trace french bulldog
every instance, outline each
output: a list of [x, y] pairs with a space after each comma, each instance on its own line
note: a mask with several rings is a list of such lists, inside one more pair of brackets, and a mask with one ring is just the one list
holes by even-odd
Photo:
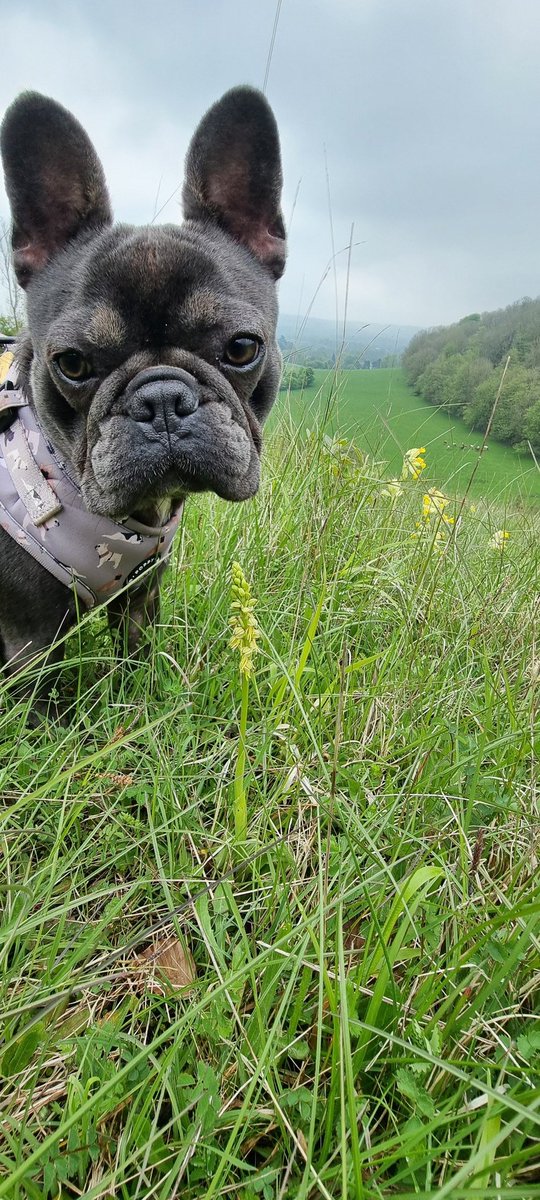
[[285, 268], [286, 242], [280, 203], [282, 176], [276, 119], [263, 95], [248, 86], [228, 91], [202, 118], [187, 152], [183, 190], [183, 224], [137, 226], [114, 224], [103, 169], [88, 136], [74, 116], [53, 100], [36, 93], [23, 93], [8, 109], [1, 128], [1, 148], [11, 213], [14, 269], [27, 298], [27, 327], [18, 341], [12, 366], [0, 396], [0, 517], [0, 663], [9, 675], [50, 647], [47, 661], [60, 662], [64, 647], [56, 642], [87, 607], [107, 600], [110, 629], [128, 654], [136, 652], [143, 629], [157, 619], [160, 579], [182, 505], [190, 493], [211, 490], [229, 502], [252, 498], [259, 486], [262, 425], [276, 397], [282, 363], [276, 341], [276, 283]]

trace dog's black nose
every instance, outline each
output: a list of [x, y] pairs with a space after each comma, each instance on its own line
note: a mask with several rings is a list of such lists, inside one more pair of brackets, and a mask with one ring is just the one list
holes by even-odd
[[178, 417], [184, 417], [195, 411], [198, 406], [198, 398], [193, 389], [180, 381], [166, 380], [157, 380], [146, 384], [136, 390], [132, 397], [130, 407], [130, 414], [135, 421], [152, 423], [163, 414], [174, 414]]
[[199, 394], [197, 380], [182, 369], [163, 366], [144, 370], [132, 379], [126, 389], [125, 398], [129, 415], [136, 422], [166, 427], [172, 418], [186, 418], [197, 409], [199, 402]]

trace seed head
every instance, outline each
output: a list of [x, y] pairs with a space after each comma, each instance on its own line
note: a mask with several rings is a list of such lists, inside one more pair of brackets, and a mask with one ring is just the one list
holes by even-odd
[[256, 601], [251, 595], [250, 588], [239, 563], [234, 561], [231, 570], [231, 591], [232, 595], [231, 608], [232, 615], [229, 620], [232, 634], [229, 644], [231, 648], [239, 651], [240, 657], [240, 673], [250, 677], [253, 673], [253, 659], [257, 649], [257, 640], [261, 634], [254, 613]]

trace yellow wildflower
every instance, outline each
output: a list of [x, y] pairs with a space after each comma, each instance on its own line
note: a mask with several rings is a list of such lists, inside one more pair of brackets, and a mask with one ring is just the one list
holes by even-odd
[[425, 459], [422, 457], [425, 453], [425, 447], [408, 449], [405, 453], [403, 463], [402, 479], [407, 479], [410, 475], [415, 480], [419, 478], [421, 473], [427, 466]]
[[425, 493], [423, 497], [423, 517], [429, 519], [432, 515], [440, 517], [444, 517], [444, 511], [450, 501], [442, 492], [434, 488]]
[[229, 621], [232, 632], [232, 636], [229, 643], [230, 648], [240, 650], [240, 661], [239, 665], [241, 674], [250, 677], [253, 673], [253, 659], [257, 649], [257, 639], [261, 636], [257, 621], [254, 615], [255, 600], [251, 595], [250, 588], [239, 563], [234, 561], [231, 568], [232, 582], [232, 601], [231, 605], [232, 615]]
[[497, 530], [493, 535], [489, 544], [492, 549], [503, 551], [506, 542], [510, 537], [510, 533], [505, 530]]
[[400, 482], [396, 479], [391, 479], [381, 491], [381, 495], [385, 496], [394, 501], [403, 494], [403, 488]]
[[452, 502], [444, 494], [437, 489], [431, 489], [423, 495], [423, 510], [422, 508], [423, 521], [428, 525], [432, 516], [437, 517], [439, 525], [443, 523], [448, 526], [452, 526], [455, 522], [455, 518], [447, 515], [445, 509]]

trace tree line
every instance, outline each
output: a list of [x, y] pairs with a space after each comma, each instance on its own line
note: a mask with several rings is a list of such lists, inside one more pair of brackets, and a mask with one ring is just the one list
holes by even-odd
[[395, 367], [400, 364], [401, 352], [383, 353], [376, 346], [370, 347], [363, 344], [361, 349], [344, 344], [336, 350], [335, 339], [318, 338], [313, 345], [298, 344], [280, 335], [278, 342], [285, 361], [298, 366], [309, 366], [315, 369], [331, 370], [336, 367], [345, 370], [369, 369]]
[[471, 429], [484, 435], [498, 393], [505, 364], [509, 355], [510, 361], [495, 413], [491, 430], [493, 437], [520, 450], [531, 450], [540, 455], [540, 299], [525, 298], [499, 311], [468, 315], [455, 324], [422, 332], [414, 336], [403, 355], [403, 366], [407, 379], [417, 394], [456, 417], [462, 418]]
[[286, 391], [303, 390], [312, 386], [314, 382], [314, 369], [310, 366], [299, 366], [285, 365], [283, 371], [279, 387], [279, 391]]

